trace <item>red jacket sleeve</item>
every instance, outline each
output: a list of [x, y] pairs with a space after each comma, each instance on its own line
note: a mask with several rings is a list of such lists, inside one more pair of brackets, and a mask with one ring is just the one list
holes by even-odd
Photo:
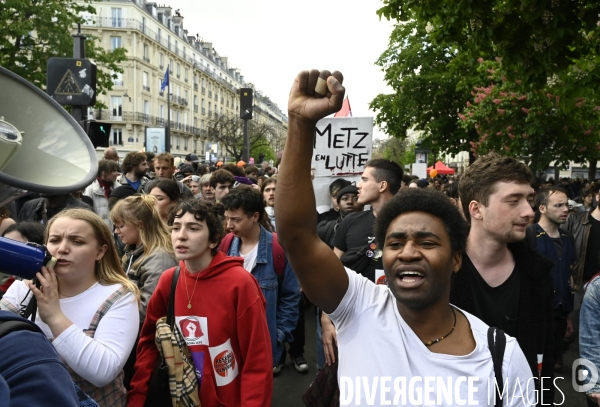
[[253, 279], [254, 285], [247, 288], [248, 293], [245, 297], [249, 300], [254, 295], [254, 300], [248, 304], [239, 304], [238, 310], [237, 329], [241, 355], [244, 361], [244, 365], [241, 375], [241, 391], [244, 401], [244, 407], [262, 407], [271, 405], [273, 387], [272, 358], [271, 342], [266, 319], [265, 302], [257, 282]]
[[160, 278], [156, 288], [148, 303], [146, 315], [141, 331], [136, 353], [136, 362], [134, 368], [135, 372], [131, 382], [131, 389], [128, 393], [127, 398], [128, 400], [127, 407], [143, 407], [145, 403], [148, 389], [148, 383], [152, 374], [159, 353], [155, 343], [156, 321], [167, 314], [168, 300], [174, 268], [164, 272]]

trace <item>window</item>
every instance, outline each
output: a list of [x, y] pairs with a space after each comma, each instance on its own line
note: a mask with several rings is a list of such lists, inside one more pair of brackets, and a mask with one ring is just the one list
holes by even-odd
[[170, 51], [171, 49], [171, 38], [172, 37], [168, 36], [167, 46]]
[[111, 119], [113, 120], [122, 118], [122, 97], [118, 96], [111, 96]]
[[113, 128], [111, 129], [112, 135], [112, 144], [115, 145], [123, 145], [122, 133], [122, 129], [120, 128]]
[[179, 55], [178, 52], [178, 43], [179, 42], [175, 41], [175, 52], [178, 56]]
[[116, 28], [120, 28], [123, 27], [122, 9], [120, 8], [111, 8], [112, 23], [112, 27]]
[[180, 70], [181, 66], [180, 63], [177, 63], [176, 70], [176, 74], [179, 79], [180, 76]]
[[145, 35], [146, 33], [146, 18], [142, 16], [142, 31]]
[[148, 77], [149, 79], [148, 72], [143, 71], [143, 84], [144, 90], [148, 90], [145, 88], [149, 88], [148, 83]]
[[122, 45], [121, 37], [119, 36], [112, 36], [111, 35], [110, 40], [111, 51], [115, 51], [114, 50], [121, 47]]
[[184, 150], [187, 150], [188, 148], [188, 139], [186, 136], [184, 139]]
[[165, 117], [165, 106], [163, 105], [159, 105], [159, 118], [164, 119]]
[[165, 44], [162, 41], [162, 32], [161, 28], [158, 28], [157, 37], [157, 42], [158, 42], [163, 45]]
[[183, 58], [186, 59], [186, 49], [184, 46], [183, 51]]
[[186, 102], [189, 100], [188, 97], [188, 91], [186, 90], [184, 90], [184, 98]]
[[171, 72], [169, 72], [172, 76], [173, 72], [173, 59], [168, 60], [170, 61], [169, 66], [169, 71]]
[[162, 70], [164, 67], [164, 55], [161, 53], [159, 53], [159, 65]]
[[146, 100], [144, 100], [144, 114], [146, 115], [150, 115], [150, 101]]
[[150, 62], [149, 52], [148, 45], [144, 45], [143, 48], [143, 58], [146, 62]]
[[198, 78], [197, 74], [194, 74], [194, 84], [198, 84]]
[[187, 83], [188, 80], [188, 70], [189, 69], [185, 68], [184, 73], [184, 78]]
[[116, 86], [123, 86], [123, 74], [118, 72], [114, 72], [113, 70], [112, 75], [117, 77], [115, 78], [113, 78], [113, 84]]

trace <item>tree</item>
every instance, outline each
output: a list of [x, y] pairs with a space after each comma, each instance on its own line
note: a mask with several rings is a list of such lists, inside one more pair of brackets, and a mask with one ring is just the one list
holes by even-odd
[[[46, 88], [47, 60], [52, 57], [73, 57], [73, 39], [71, 35], [77, 24], [83, 22], [83, 14], [96, 14], [95, 8], [90, 4], [91, 0], [74, 1], [70, 0], [36, 0], [32, 1], [4, 0], [0, 9], [0, 23], [3, 27], [0, 36], [0, 65], [14, 72], [43, 90]], [[89, 36], [86, 39], [86, 56], [97, 64], [98, 70], [96, 94], [104, 94], [113, 87], [113, 72], [124, 72], [118, 64], [126, 59], [126, 50], [122, 48], [107, 52], [99, 45], [97, 37]]]
[[469, 142], [478, 139], [474, 129], [461, 127], [458, 122], [457, 113], [461, 111], [470, 97], [473, 86], [483, 85], [485, 76], [478, 72], [475, 60], [471, 61], [453, 45], [436, 45], [430, 40], [427, 26], [416, 21], [409, 21], [396, 25], [390, 37], [389, 46], [376, 63], [385, 71], [385, 80], [395, 93], [378, 95], [369, 106], [378, 113], [374, 122], [389, 136], [405, 139], [412, 130], [421, 132], [425, 144], [440, 151], [456, 154], [469, 148]]
[[[242, 120], [235, 116], [220, 115], [208, 121], [207, 127], [209, 139], [221, 144], [229, 156], [233, 157], [237, 161], [241, 160], [243, 149], [243, 136], [244, 124]], [[276, 127], [270, 124], [257, 120], [249, 120], [248, 126], [248, 130], [250, 149], [250, 156], [263, 152], [268, 153], [272, 141], [280, 135]], [[271, 149], [271, 154], [274, 155]]]
[[475, 128], [479, 136], [478, 140], [471, 142], [471, 152], [478, 154], [495, 151], [525, 159], [533, 170], [540, 172], [546, 169], [552, 161], [561, 166], [567, 165], [570, 161], [581, 162], [598, 159], [600, 147], [600, 103], [593, 88], [583, 89], [573, 65], [561, 78], [556, 75], [540, 89], [524, 85], [520, 79], [513, 81], [507, 79], [500, 60], [486, 61], [479, 59], [480, 71], [488, 73], [489, 85], [484, 87], [475, 87], [472, 103], [468, 102], [464, 112], [459, 114], [463, 128]]
[[[597, 35], [600, 10], [600, 2], [593, 0], [580, 0], [574, 1], [560, 0], [538, 1], [510, 0], [471, 0], [467, 2], [460, 0], [383, 0], [384, 5], [377, 13], [382, 16], [404, 22], [415, 20], [422, 25], [431, 24], [431, 41], [436, 44], [456, 44], [459, 50], [465, 52], [472, 58], [491, 56], [499, 56], [503, 61], [509, 78], [516, 74], [525, 83], [536, 83], [538, 87], [546, 82], [546, 78], [566, 69], [576, 60], [593, 58], [597, 60], [597, 52], [589, 43], [591, 35]], [[597, 76], [598, 67], [593, 68]]]
[[405, 164], [415, 163], [415, 143], [407, 139], [401, 139], [392, 137], [382, 140], [375, 140], [374, 145], [378, 146], [373, 149], [372, 158], [382, 158]]

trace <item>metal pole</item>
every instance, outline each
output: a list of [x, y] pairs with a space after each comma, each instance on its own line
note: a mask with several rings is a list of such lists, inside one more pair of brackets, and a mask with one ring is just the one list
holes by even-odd
[[248, 126], [248, 119], [244, 119], [244, 124], [243, 143], [242, 160], [246, 163], [250, 162], [249, 161], [249, 147]]
[[170, 152], [171, 145], [170, 124], [170, 71], [170, 67], [168, 64], [167, 68], [167, 72], [169, 72], [169, 81], [167, 85], [167, 124], [166, 129], [165, 146], [165, 150], [166, 152]]
[[[85, 36], [81, 34], [81, 27], [78, 23], [78, 33], [71, 35], [74, 39], [73, 58], [78, 59], [85, 59]], [[79, 122], [83, 127], [85, 124], [80, 122], [84, 122], [87, 118], [87, 113], [84, 106], [72, 106], [72, 112], [71, 114], [75, 120]]]

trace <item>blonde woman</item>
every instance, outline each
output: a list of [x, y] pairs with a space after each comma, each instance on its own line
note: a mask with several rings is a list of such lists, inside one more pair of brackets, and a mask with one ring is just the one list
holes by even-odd
[[[163, 272], [177, 265], [168, 227], [163, 221], [155, 198], [149, 194], [140, 196], [132, 196], [118, 202], [113, 208], [110, 214], [110, 218], [113, 223], [115, 232], [126, 246], [122, 264], [128, 278], [136, 284], [141, 293], [140, 322], [139, 329], [145, 318], [147, 304]], [[134, 371], [136, 343], [124, 367], [124, 385], [129, 390]]]
[[37, 275], [41, 290], [30, 281], [16, 281], [0, 301], [0, 308], [18, 313], [35, 298], [37, 309], [34, 314], [35, 322], [52, 342], [56, 350], [68, 367], [73, 381], [102, 407], [121, 407], [126, 405], [126, 393], [122, 380], [122, 369], [135, 342], [139, 324], [139, 290], [126, 276], [120, 264], [110, 231], [103, 219], [91, 211], [83, 209], [69, 209], [59, 213], [50, 220], [47, 226], [45, 239], [48, 250], [58, 260], [54, 268], [43, 268]]
[[140, 325], [145, 317], [147, 303], [155, 288], [161, 275], [164, 271], [177, 265], [168, 227], [162, 220], [156, 200], [152, 195], [144, 195], [140, 196], [132, 196], [118, 202], [109, 214], [114, 226], [115, 232], [125, 245], [125, 254], [122, 260], [122, 266], [128, 276], [139, 288], [141, 295]]

